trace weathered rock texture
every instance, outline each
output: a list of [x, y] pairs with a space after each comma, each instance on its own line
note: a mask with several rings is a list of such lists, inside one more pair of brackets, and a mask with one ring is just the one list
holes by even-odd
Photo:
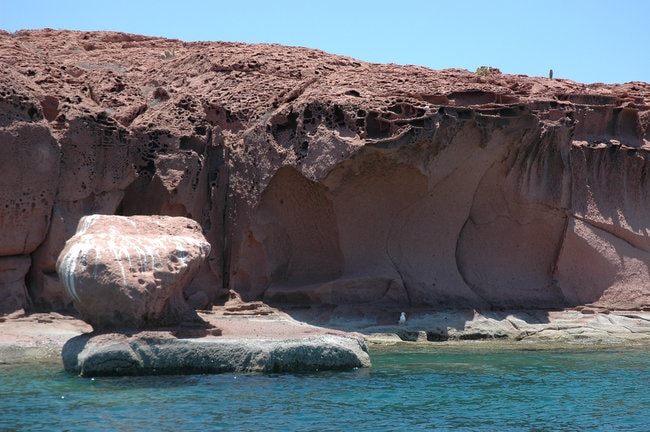
[[210, 244], [204, 239], [198, 222], [182, 217], [156, 216], [123, 216], [91, 215], [82, 218], [75, 235], [68, 240], [57, 262], [57, 271], [67, 293], [73, 300], [75, 307], [85, 321], [92, 325], [95, 330], [118, 328], [138, 328], [171, 325], [200, 320], [183, 297], [183, 289], [195, 275], [210, 251]]
[[421, 67], [370, 64], [305, 48], [229, 43], [191, 43], [115, 33], [83, 33], [45, 30], [0, 34], [0, 185], [0, 233], [11, 240], [0, 244], [0, 257], [31, 255], [32, 263], [26, 279], [29, 297], [36, 308], [62, 308], [68, 303], [55, 272], [56, 257], [82, 216], [95, 213], [124, 215], [151, 214], [189, 217], [200, 223], [212, 248], [208, 261], [184, 292], [195, 307], [206, 307], [234, 290], [245, 300], [261, 299], [278, 304], [335, 306], [372, 305], [481, 308], [548, 308], [591, 304], [611, 308], [639, 309], [650, 305], [650, 210], [649, 206], [650, 84], [638, 82], [619, 85], [585, 85], [566, 80], [504, 75], [493, 69], [488, 77], [462, 70], [435, 71]]
[[87, 377], [106, 375], [140, 375], [245, 372], [289, 372], [335, 370], [347, 370], [363, 367], [370, 367], [370, 360], [365, 343], [361, 337], [333, 335], [322, 335], [299, 339], [279, 341], [241, 338], [202, 338], [198, 340], [177, 338], [160, 332], [150, 333], [146, 332], [134, 335], [114, 334], [87, 334], [75, 337], [68, 341], [61, 351], [65, 369]]

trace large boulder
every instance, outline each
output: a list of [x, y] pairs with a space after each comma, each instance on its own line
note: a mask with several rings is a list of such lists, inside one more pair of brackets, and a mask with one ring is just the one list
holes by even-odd
[[57, 272], [81, 317], [96, 329], [125, 328], [140, 328], [171, 325], [200, 319], [183, 299], [183, 287], [191, 281], [210, 251], [210, 246], [203, 236], [200, 225], [192, 220], [181, 217], [153, 216], [125, 216], [93, 215], [81, 218], [76, 234], [68, 240], [57, 262]]
[[241, 338], [205, 337], [197, 339], [177, 337], [165, 332], [145, 332], [134, 334], [113, 333], [85, 334], [70, 339], [63, 348], [62, 355], [65, 370], [87, 377], [97, 376], [150, 375], [237, 372], [290, 372], [332, 370], [350, 370], [355, 368], [370, 367], [370, 358], [363, 338], [359, 336], [326, 334], [278, 341], [264, 338]]

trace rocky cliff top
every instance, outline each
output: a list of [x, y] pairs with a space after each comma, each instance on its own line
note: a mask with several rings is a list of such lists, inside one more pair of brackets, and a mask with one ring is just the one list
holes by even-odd
[[36, 96], [42, 104], [34, 115], [43, 115], [47, 120], [62, 123], [73, 113], [103, 113], [116, 119], [124, 126], [146, 128], [165, 120], [164, 125], [171, 130], [192, 133], [209, 123], [235, 133], [276, 112], [283, 105], [295, 101], [305, 95], [332, 107], [330, 121], [352, 121], [347, 118], [338, 118], [335, 106], [365, 109], [356, 128], [362, 138], [381, 136], [387, 124], [424, 115], [430, 108], [441, 106], [494, 108], [523, 104], [542, 110], [547, 107], [561, 109], [568, 105], [627, 107], [644, 111], [650, 109], [650, 84], [642, 82], [610, 85], [596, 83], [587, 85], [568, 80], [501, 74], [497, 69], [487, 67], [484, 74], [460, 69], [433, 70], [413, 65], [375, 64], [330, 54], [314, 49], [267, 44], [252, 44], [221, 42], [188, 42], [112, 32], [77, 32], [45, 29], [12, 33], [0, 32], [0, 58], [3, 70], [3, 101], [9, 101], [12, 86], [19, 85], [29, 94]]
[[[568, 80], [501, 74], [497, 68], [485, 67], [481, 73], [458, 69], [434, 70], [419, 66], [369, 63], [308, 48], [223, 42], [188, 42], [113, 32], [77, 32], [45, 29], [12, 33], [0, 32], [0, 64], [3, 70], [0, 97], [3, 103], [29, 105], [26, 99], [38, 100], [40, 104], [22, 107], [30, 118], [45, 118], [60, 137], [72, 119], [89, 115], [99, 123], [111, 124], [112, 119], [139, 136], [141, 161], [135, 163], [139, 172], [150, 170], [150, 154], [167, 147], [165, 134], [184, 138], [182, 147], [191, 148], [204, 139], [211, 126], [218, 126], [228, 142], [239, 142], [231, 150], [251, 153], [245, 131], [268, 128], [277, 141], [291, 141], [292, 151], [274, 146], [264, 154], [275, 154], [286, 163], [294, 166], [307, 156], [306, 142], [313, 138], [314, 131], [322, 122], [328, 129], [342, 129], [340, 133], [362, 145], [369, 141], [397, 136], [443, 107], [478, 110], [502, 116], [516, 116], [524, 106], [544, 119], [553, 120], [614, 110], [619, 114], [612, 124], [601, 124], [598, 130], [588, 129], [595, 120], [579, 122], [576, 135], [593, 145], [610, 144], [602, 135], [619, 138], [612, 144], [641, 149], [649, 143], [650, 84], [642, 82], [610, 85], [602, 84], [583, 84]], [[314, 168], [302, 170], [311, 180], [323, 176], [325, 171]], [[260, 193], [269, 179], [263, 177], [255, 180], [254, 192]], [[350, 156], [346, 148], [341, 157]], [[16, 92], [22, 101], [14, 100]]]

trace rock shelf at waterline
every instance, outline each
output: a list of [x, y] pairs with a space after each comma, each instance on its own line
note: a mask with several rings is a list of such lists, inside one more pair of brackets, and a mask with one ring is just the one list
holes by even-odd
[[[465, 339], [496, 338], [525, 341], [545, 337], [571, 340], [645, 340], [650, 299], [649, 206], [650, 84], [641, 82], [607, 85], [500, 73], [497, 68], [432, 70], [423, 67], [368, 63], [307, 48], [262, 44], [181, 41], [110, 32], [44, 30], [0, 34], [0, 274], [0, 310], [13, 323], [38, 316], [47, 321], [54, 313], [73, 313], [76, 300], [84, 318], [103, 331], [118, 326], [181, 325], [198, 310], [217, 311], [234, 292], [246, 304], [263, 302], [304, 323], [375, 334], [385, 330], [401, 339]], [[183, 217], [204, 237], [190, 272], [182, 276], [185, 251], [174, 247], [180, 278], [171, 297], [156, 298], [147, 274], [153, 245], [141, 237], [129, 243], [136, 246], [125, 255], [114, 238], [102, 250], [114, 255], [112, 282], [134, 298], [93, 317], [81, 302], [82, 255], [72, 254], [57, 273], [57, 259], [82, 218], [100, 214], [113, 217]], [[141, 267], [144, 278], [127, 279], [128, 257]], [[407, 321], [393, 332], [402, 311]], [[488, 325], [487, 331], [475, 331], [480, 322]]]
[[[295, 341], [331, 335], [347, 338], [351, 335], [365, 341], [370, 350], [403, 344], [417, 344], [434, 348], [442, 343], [467, 345], [499, 343], [513, 349], [568, 349], [603, 345], [626, 346], [650, 345], [650, 312], [608, 311], [594, 309], [557, 311], [508, 311], [480, 313], [476, 311], [410, 312], [408, 325], [402, 327], [389, 318], [400, 315], [398, 310], [358, 320], [344, 320], [321, 311], [320, 320], [312, 325], [299, 321], [302, 315], [295, 311], [288, 314], [258, 302], [232, 302], [222, 306], [217, 306], [209, 311], [199, 311], [199, 315], [211, 325], [211, 330], [189, 327], [163, 330], [149, 334], [148, 339], [177, 339], [179, 346], [192, 342], [196, 344], [205, 339], [213, 341], [220, 338], [232, 346], [239, 342], [242, 350], [250, 343], [280, 346], [286, 341]], [[69, 348], [79, 350], [79, 340], [88, 340], [92, 330], [89, 325], [76, 318], [55, 313], [39, 313], [31, 314], [17, 313], [0, 319], [0, 360], [4, 363], [17, 363], [37, 361], [61, 362], [62, 349], [66, 342], [78, 338]], [[130, 331], [115, 338], [125, 342], [138, 332]], [[74, 363], [69, 369], [81, 373], [79, 366]], [[138, 368], [132, 367], [129, 371], [133, 373]], [[365, 362], [365, 355], [361, 354], [361, 361]]]

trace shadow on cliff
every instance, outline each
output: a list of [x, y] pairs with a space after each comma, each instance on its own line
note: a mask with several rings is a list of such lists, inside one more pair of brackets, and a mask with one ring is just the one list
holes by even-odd
[[[273, 305], [295, 319], [312, 325], [362, 333], [367, 335], [375, 333], [395, 333], [404, 341], [444, 341], [452, 339], [463, 340], [474, 340], [508, 338], [516, 338], [520, 332], [519, 325], [525, 326], [550, 323], [549, 313], [553, 310], [510, 310], [442, 309], [415, 307], [396, 308], [391, 306], [361, 305], [350, 305], [326, 307], [320, 306], [299, 307], [277, 304]], [[407, 319], [406, 324], [399, 324], [400, 312], [405, 312]]]

